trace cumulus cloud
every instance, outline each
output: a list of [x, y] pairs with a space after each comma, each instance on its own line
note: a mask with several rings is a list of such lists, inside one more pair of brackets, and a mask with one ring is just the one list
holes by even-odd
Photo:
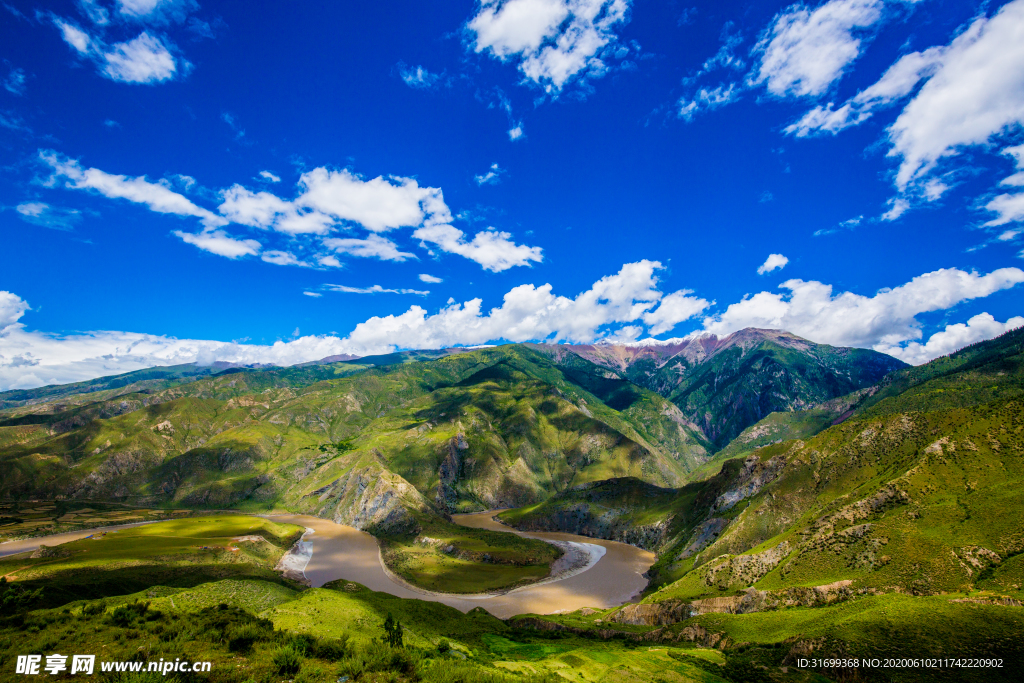
[[[1024, 192], [1000, 194], [986, 204], [985, 209], [998, 215], [997, 217], [984, 224], [989, 227], [1001, 226], [1011, 222], [1024, 221]], [[1001, 181], [1000, 185], [1004, 186], [1019, 187], [1024, 186], [1024, 145], [1004, 148], [1003, 154], [1015, 158], [1017, 172]], [[1000, 239], [1005, 241], [1004, 237], [1000, 235]]]
[[[650, 335], [658, 335], [673, 329], [676, 325], [697, 315], [711, 305], [706, 299], [691, 296], [693, 290], [680, 290], [663, 297], [657, 308], [642, 315], [641, 320], [648, 326]], [[642, 332], [642, 328], [634, 328], [635, 332], [630, 331], [631, 339], [635, 339]]]
[[922, 335], [916, 316], [922, 313], [948, 309], [962, 302], [987, 296], [995, 292], [1013, 287], [1024, 280], [1024, 271], [1017, 268], [1003, 268], [984, 275], [952, 268], [926, 273], [892, 289], [883, 289], [871, 297], [848, 292], [833, 294], [833, 286], [815, 281], [789, 280], [779, 286], [785, 293], [763, 291], [732, 304], [721, 315], [705, 317], [703, 329], [721, 336], [747, 327], [755, 327], [785, 330], [819, 343], [877, 349], [889, 353], [904, 346], [905, 342], [919, 340]]
[[804, 137], [817, 133], [837, 133], [846, 128], [860, 123], [868, 119], [875, 109], [889, 105], [908, 96], [920, 81], [933, 75], [942, 63], [947, 53], [947, 47], [939, 46], [922, 51], [906, 54], [890, 67], [877, 82], [862, 91], [836, 109], [832, 103], [816, 106], [795, 123], [785, 128], [786, 133]]
[[0, 334], [10, 326], [18, 322], [25, 312], [30, 309], [29, 305], [20, 297], [8, 291], [0, 291]]
[[67, 21], [58, 18], [54, 20], [66, 43], [80, 55], [94, 61], [101, 75], [116, 82], [147, 84], [163, 82], [175, 78], [188, 63], [175, 58], [170, 49], [168, 40], [144, 31], [130, 41], [116, 43], [108, 46], [105, 42]]
[[231, 222], [263, 229], [272, 229], [289, 234], [301, 234], [305, 233], [322, 234], [328, 233], [335, 222], [333, 218], [321, 212], [298, 206], [293, 202], [283, 200], [270, 192], [253, 192], [237, 184], [221, 193], [222, 203], [217, 209]]
[[150, 182], [143, 176], [132, 178], [122, 175], [114, 175], [95, 168], [83, 168], [77, 160], [71, 160], [51, 150], [44, 150], [39, 152], [39, 159], [54, 171], [50, 183], [62, 181], [70, 188], [95, 191], [109, 198], [122, 199], [145, 205], [155, 212], [172, 214], [199, 218], [206, 227], [224, 226], [228, 223], [226, 219], [196, 205], [192, 201], [163, 184]]
[[[711, 304], [684, 289], [666, 294], [657, 286], [660, 263], [647, 260], [624, 265], [618, 273], [602, 278], [574, 298], [554, 294], [551, 285], [520, 285], [506, 293], [500, 305], [485, 312], [479, 297], [459, 304], [453, 298], [435, 315], [414, 304], [403, 314], [373, 317], [357, 325], [347, 337], [308, 336], [272, 345], [241, 344], [206, 340], [187, 340], [127, 332], [106, 331], [64, 336], [26, 330], [20, 320], [30, 306], [17, 295], [0, 292], [0, 390], [76, 381], [159, 365], [215, 361], [288, 365], [345, 353], [363, 355], [391, 352], [400, 348], [439, 348], [456, 345], [473, 346], [496, 342], [541, 340], [591, 343], [601, 340], [630, 340], [638, 338], [645, 324], [653, 334], [700, 314]], [[950, 269], [928, 273], [898, 287], [867, 297], [845, 292], [834, 296], [830, 285], [792, 280], [781, 285], [787, 294], [763, 292], [728, 307], [723, 315], [704, 317], [704, 330], [722, 335], [750, 326], [785, 329], [817, 342], [875, 348], [918, 363], [1024, 323], [1018, 316], [1000, 324], [987, 314], [973, 317], [964, 325], [951, 325], [922, 344], [916, 314], [949, 308], [964, 300], [982, 297], [1024, 281], [1024, 271], [1010, 267], [983, 275]], [[324, 290], [354, 293], [426, 293], [415, 290], [388, 289], [378, 285], [363, 288], [327, 284]]]
[[[206, 340], [185, 340], [129, 332], [107, 331], [65, 336], [26, 331], [19, 320], [29, 306], [19, 298], [0, 296], [0, 321], [9, 328], [0, 334], [0, 389], [76, 381], [153, 366], [193, 362], [271, 363], [288, 365], [345, 353], [360, 355], [391, 352], [399, 348], [436, 348], [455, 345], [470, 346], [502, 341], [555, 340], [590, 342], [616, 335], [634, 338], [641, 323], [668, 330], [673, 320], [698, 314], [708, 303], [683, 291], [664, 294], [658, 287], [659, 262], [643, 261], [624, 265], [618, 273], [602, 278], [574, 298], [554, 295], [551, 285], [522, 285], [509, 290], [500, 305], [485, 312], [479, 297], [460, 304], [452, 300], [433, 316], [420, 306], [412, 306], [403, 314], [369, 318], [343, 339], [336, 336], [309, 336], [269, 346], [231, 343]], [[372, 294], [376, 293], [427, 294], [420, 290], [326, 285], [324, 291]], [[303, 292], [310, 297], [319, 292]]]
[[480, 0], [477, 12], [467, 23], [467, 28], [473, 39], [472, 47], [478, 53], [489, 53], [502, 61], [515, 60], [525, 79], [541, 86], [548, 93], [555, 95], [576, 78], [600, 77], [608, 70], [603, 57], [618, 41], [615, 30], [626, 21], [631, 0]]
[[305, 190], [296, 202], [343, 220], [354, 221], [375, 232], [381, 232], [401, 227], [417, 226], [424, 222], [445, 222], [452, 219], [439, 188], [421, 187], [415, 179], [394, 176], [387, 180], [381, 176], [367, 181], [345, 169], [332, 171], [322, 167], [301, 175], [300, 184]]
[[781, 269], [787, 265], [790, 259], [781, 254], [771, 253], [764, 263], [757, 268], [757, 273], [762, 275], [777, 269]]
[[382, 260], [402, 262], [408, 259], [416, 259], [415, 254], [399, 251], [397, 246], [393, 241], [372, 233], [367, 239], [343, 238], [330, 238], [323, 240], [324, 246], [337, 252], [364, 258], [376, 258]]
[[221, 256], [234, 259], [244, 256], [254, 256], [258, 254], [261, 248], [261, 243], [253, 239], [238, 239], [219, 229], [213, 229], [194, 234], [177, 230], [172, 233], [187, 243], [195, 246], [202, 250]]
[[882, 19], [884, 4], [881, 0], [830, 0], [813, 11], [801, 4], [791, 6], [778, 15], [761, 39], [755, 51], [761, 58], [751, 78], [753, 84], [764, 83], [770, 93], [779, 96], [819, 96], [844, 74], [845, 70], [861, 53], [863, 33]]
[[433, 284], [435, 284], [443, 282], [443, 279], [427, 274], [419, 274], [419, 279], [423, 282]]
[[68, 231], [73, 230], [75, 225], [82, 219], [81, 212], [76, 210], [54, 207], [46, 203], [37, 201], [35, 202], [25, 202], [18, 205], [14, 208], [21, 219], [29, 223], [53, 229]]
[[907, 105], [889, 129], [890, 155], [901, 159], [895, 178], [898, 189], [902, 191], [931, 173], [941, 159], [956, 156], [964, 147], [986, 144], [992, 137], [1024, 122], [1024, 0], [1015, 0], [1006, 4], [991, 18], [980, 18], [951, 42], [942, 57], [941, 65]]
[[260, 178], [268, 182], [275, 183], [281, 182], [281, 178], [269, 171], [264, 170], [259, 173]]
[[901, 346], [886, 347], [881, 345], [875, 349], [885, 352], [913, 365], [919, 365], [938, 357], [952, 353], [971, 344], [987, 340], [1024, 325], [1024, 317], [1018, 316], [1010, 318], [1004, 323], [1000, 323], [989, 313], [982, 313], [970, 318], [967, 322], [948, 325], [941, 331], [932, 335], [926, 343], [911, 342]]
[[542, 248], [516, 244], [511, 239], [510, 233], [497, 231], [491, 229], [477, 233], [472, 240], [467, 242], [464, 232], [447, 224], [426, 226], [415, 231], [412, 236], [424, 242], [435, 245], [445, 252], [456, 254], [477, 262], [486, 270], [500, 272], [516, 266], [528, 266], [532, 262], [542, 262]]
[[102, 54], [104, 63], [101, 67], [101, 73], [112, 80], [130, 83], [157, 83], [174, 78], [178, 70], [178, 64], [164, 42], [146, 31], [133, 40], [115, 44]]
[[[355, 224], [371, 232], [367, 239], [324, 237], [323, 244], [326, 248], [353, 256], [398, 261], [418, 258], [412, 253], [400, 251], [394, 242], [376, 234], [404, 227], [413, 227], [415, 238], [444, 252], [463, 256], [494, 272], [542, 261], [542, 248], [513, 243], [510, 234], [490, 228], [470, 238], [449, 223], [454, 219], [440, 188], [422, 186], [413, 178], [395, 176], [366, 179], [352, 172], [321, 167], [303, 174], [298, 182], [299, 194], [293, 199], [284, 199], [268, 191], [255, 192], [237, 184], [220, 192], [219, 214], [197, 205], [173, 189], [169, 181], [150, 182], [143, 176], [132, 178], [86, 167], [53, 151], [41, 150], [38, 157], [53, 173], [43, 184], [94, 191], [111, 198], [121, 198], [148, 206], [152, 211], [199, 218], [205, 229], [200, 233], [175, 232], [184, 240], [206, 250], [232, 258], [257, 254], [261, 248], [256, 240], [238, 240], [217, 229], [230, 223], [292, 235], [309, 234], [323, 236], [338, 229], [350, 230]], [[341, 266], [337, 259], [330, 255], [320, 258], [320, 265]], [[188, 187], [196, 183], [193, 178], [178, 175], [178, 182]], [[279, 258], [269, 254], [264, 260], [277, 264]], [[493, 173], [501, 172], [494, 164]]]

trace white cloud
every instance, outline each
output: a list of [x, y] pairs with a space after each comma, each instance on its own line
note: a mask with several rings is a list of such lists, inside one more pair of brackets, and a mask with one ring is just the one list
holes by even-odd
[[292, 202], [286, 201], [269, 192], [252, 192], [237, 184], [220, 193], [223, 201], [217, 210], [232, 222], [262, 229], [275, 229], [286, 234], [302, 234], [306, 233], [323, 234], [328, 233], [335, 222], [331, 217], [318, 211], [302, 210]]
[[361, 288], [341, 285], [327, 284], [324, 289], [331, 291], [347, 293], [368, 294], [385, 293], [412, 294], [424, 296], [428, 295], [429, 291], [409, 289], [398, 289], [384, 288], [379, 285], [375, 285], [365, 288]]
[[504, 172], [497, 163], [493, 163], [485, 174], [474, 175], [475, 182], [480, 186], [487, 184], [496, 184], [500, 181], [500, 177]]
[[511, 128], [507, 131], [509, 139], [512, 141], [518, 140], [524, 137], [525, 133], [521, 124], [519, 124]]
[[19, 96], [24, 95], [26, 88], [26, 74], [22, 69], [14, 68], [3, 82], [4, 89], [13, 94]]
[[768, 91], [777, 96], [818, 96], [844, 74], [846, 68], [861, 54], [861, 38], [856, 35], [873, 26], [882, 18], [884, 3], [880, 0], [831, 0], [812, 11], [803, 5], [793, 5], [777, 16], [755, 49], [760, 56], [760, 63], [751, 79], [754, 84], [765, 83]]
[[322, 297], [322, 294], [317, 292], [308, 291], [304, 291], [303, 294], [307, 296], [315, 298], [319, 298]]
[[888, 353], [910, 364], [919, 365], [938, 357], [952, 353], [971, 344], [991, 339], [1008, 331], [1024, 326], [1024, 317], [1018, 316], [1010, 318], [1004, 323], [1000, 323], [989, 313], [982, 313], [970, 318], [967, 322], [948, 325], [943, 330], [932, 335], [925, 344], [910, 342], [903, 346], [883, 347], [876, 347], [877, 350]]
[[[516, 266], [542, 261], [542, 248], [515, 244], [508, 234], [491, 228], [466, 241], [464, 233], [450, 225], [453, 217], [440, 188], [420, 186], [414, 178], [395, 177], [367, 180], [347, 170], [334, 171], [321, 167], [302, 175], [299, 182], [301, 194], [293, 200], [285, 200], [267, 191], [254, 192], [237, 184], [221, 192], [220, 216], [170, 189], [170, 181], [150, 182], [143, 176], [130, 178], [83, 166], [52, 151], [39, 151], [39, 158], [54, 171], [45, 184], [52, 186], [62, 179], [69, 188], [94, 190], [110, 198], [121, 198], [146, 205], [154, 211], [199, 218], [206, 229], [197, 235], [180, 232], [179, 237], [209, 251], [232, 257], [259, 252], [259, 243], [254, 240], [239, 240], [213, 230], [232, 222], [261, 229], [271, 229], [291, 235], [304, 234], [324, 235], [337, 228], [340, 221], [356, 222], [376, 234], [400, 227], [417, 227], [414, 237], [443, 251], [471, 259], [495, 273]], [[322, 244], [340, 253], [398, 261], [416, 257], [413, 253], [399, 251], [394, 242], [372, 233], [368, 238], [326, 238]], [[320, 265], [341, 266], [335, 257], [321, 257]], [[176, 176], [182, 183], [195, 182], [187, 176]]]
[[190, 12], [198, 8], [196, 0], [117, 0], [117, 10], [120, 15], [126, 18], [145, 23], [160, 24], [171, 22], [183, 22]]
[[[95, 61], [101, 75], [117, 82], [136, 83], [157, 83], [175, 78], [180, 73], [179, 64], [168, 47], [167, 41], [144, 31], [132, 40], [107, 46], [100, 38], [94, 37], [73, 24], [59, 18], [54, 18], [54, 22], [61, 31], [63, 40], [80, 55]], [[187, 67], [189, 63], [182, 61], [180, 66]]]
[[1024, 0], [1016, 0], [1006, 4], [990, 19], [980, 18], [950, 43], [939, 68], [909, 103], [889, 129], [890, 155], [901, 159], [896, 176], [896, 185], [902, 191], [931, 172], [942, 158], [955, 156], [966, 146], [986, 144], [992, 136], [1024, 122]]
[[807, 112], [799, 121], [785, 128], [785, 133], [803, 137], [818, 133], [834, 133], [867, 120], [875, 109], [888, 105], [909, 95], [921, 80], [931, 76], [939, 68], [946, 53], [946, 48], [941, 46], [906, 54], [890, 67], [876, 83], [860, 92], [837, 109], [833, 109], [833, 103], [818, 106]]
[[174, 234], [187, 243], [191, 244], [207, 252], [233, 259], [245, 256], [253, 256], [259, 253], [262, 244], [253, 239], [237, 239], [220, 230], [206, 230], [195, 234], [175, 230]]
[[92, 39], [87, 33], [75, 25], [60, 19], [55, 19], [55, 23], [60, 30], [64, 41], [81, 55], [87, 55], [93, 50]]
[[764, 263], [757, 268], [757, 273], [762, 275], [777, 269], [781, 270], [783, 268], [788, 264], [789, 260], [788, 258], [781, 254], [771, 253]]
[[442, 283], [444, 279], [427, 274], [419, 274], [419, 279], [423, 282], [427, 283], [434, 284]]
[[690, 99], [684, 97], [679, 100], [677, 113], [678, 117], [690, 122], [696, 114], [702, 111], [711, 111], [739, 99], [739, 91], [734, 82], [727, 85], [720, 85], [713, 89], [702, 88]]
[[[402, 314], [371, 318], [356, 326], [347, 337], [309, 336], [268, 346], [203, 340], [186, 340], [128, 332], [106, 331], [64, 336], [26, 330], [20, 320], [29, 307], [21, 298], [8, 292], [0, 295], [0, 390], [70, 382], [160, 365], [217, 361], [290, 365], [344, 353], [363, 355], [390, 352], [400, 348], [439, 348], [455, 345], [473, 346], [499, 341], [558, 340], [589, 343], [604, 339], [637, 339], [642, 323], [667, 332], [671, 320], [699, 314], [709, 304], [683, 290], [665, 295], [658, 287], [659, 262], [643, 261], [624, 265], [618, 273], [603, 278], [573, 299], [553, 294], [551, 285], [521, 285], [509, 291], [499, 306], [484, 312], [479, 297], [460, 304], [452, 300], [434, 315], [415, 305]], [[729, 307], [722, 316], [704, 318], [704, 329], [722, 335], [750, 325], [788, 330], [818, 342], [876, 348], [918, 362], [1021, 324], [1021, 317], [998, 323], [985, 314], [973, 318], [964, 326], [949, 326], [922, 346], [915, 314], [952, 307], [963, 300], [981, 297], [1024, 281], [1024, 271], [1011, 267], [983, 275], [951, 269], [925, 274], [899, 287], [866, 297], [846, 292], [833, 297], [830, 285], [792, 280], [782, 285], [788, 295], [762, 292]], [[378, 285], [365, 288], [327, 285], [325, 289], [343, 292], [425, 294], [416, 290], [389, 290]]]
[[268, 182], [277, 183], [281, 182], [281, 178], [269, 171], [265, 170], [259, 173], [260, 177]]
[[[990, 227], [1000, 226], [1012, 222], [1024, 220], [1024, 193], [998, 195], [985, 205], [985, 209], [998, 215], [997, 217], [984, 224]], [[1024, 145], [1003, 148], [1002, 153], [1015, 159], [1017, 172], [1001, 181], [999, 185], [1017, 187], [1024, 186]]]
[[29, 305], [20, 297], [8, 291], [0, 291], [0, 333], [2, 333], [11, 325], [16, 324], [26, 311], [30, 309]]
[[[689, 290], [680, 290], [663, 297], [660, 302], [657, 309], [644, 313], [641, 318], [644, 323], [650, 327], [649, 334], [658, 335], [673, 329], [676, 325], [697, 315], [706, 309], [711, 304], [707, 300], [690, 296], [693, 292]], [[635, 339], [643, 331], [639, 327], [631, 339]]]
[[104, 26], [109, 24], [110, 18], [108, 10], [99, 4], [97, 0], [78, 0], [77, 4], [80, 10], [95, 24], [99, 26]]
[[40, 160], [53, 169], [53, 182], [59, 179], [65, 180], [67, 187], [76, 189], [93, 190], [109, 198], [122, 198], [132, 202], [146, 205], [154, 212], [196, 217], [200, 219], [207, 228], [226, 225], [228, 221], [208, 210], [198, 206], [182, 195], [171, 190], [163, 184], [150, 182], [143, 176], [132, 178], [122, 175], [112, 175], [95, 168], [83, 168], [77, 160], [71, 160], [51, 150], [40, 150], [39, 155]]
[[414, 232], [412, 236], [428, 243], [435, 244], [443, 251], [456, 254], [477, 262], [486, 270], [500, 272], [516, 266], [526, 266], [533, 262], [542, 262], [542, 248], [515, 244], [510, 238], [511, 234], [491, 229], [477, 233], [471, 241], [466, 242], [462, 231], [450, 225], [444, 224], [423, 227]]
[[888, 221], [894, 221], [901, 217], [906, 211], [910, 209], [910, 202], [904, 198], [900, 197], [889, 199], [888, 205], [889, 209], [880, 216], [881, 220]]
[[1020, 187], [1024, 185], [1024, 145], [1016, 145], [1018, 146], [1007, 147], [1002, 150], [1001, 154], [1014, 158], [1016, 163], [1016, 169], [1018, 172], [1002, 180], [999, 185]]
[[327, 255], [329, 256], [322, 256], [318, 258], [318, 263], [322, 266], [329, 267], [333, 267], [342, 268], [342, 263], [334, 256]]
[[285, 266], [292, 266], [311, 267], [310, 265], [302, 261], [290, 252], [278, 250], [266, 250], [261, 256], [261, 260], [268, 263]]
[[[685, 291], [664, 296], [657, 286], [656, 271], [662, 269], [659, 262], [645, 261], [624, 265], [617, 274], [602, 278], [589, 289], [573, 299], [553, 294], [551, 285], [520, 285], [506, 293], [501, 305], [484, 314], [480, 298], [459, 304], [453, 300], [436, 314], [429, 316], [423, 307], [413, 306], [403, 314], [372, 318], [356, 326], [347, 339], [358, 347], [440, 348], [457, 344], [474, 345], [500, 340], [521, 341], [542, 339], [593, 342], [617, 331], [620, 323], [637, 323], [664, 298], [674, 312], [655, 313], [650, 317], [656, 326], [682, 314], [684, 307], [702, 309], [703, 299], [687, 303]], [[616, 324], [615, 329], [602, 329]]]
[[412, 227], [427, 222], [446, 222], [452, 219], [439, 188], [420, 187], [415, 179], [394, 176], [386, 180], [382, 176], [367, 181], [347, 170], [331, 171], [325, 168], [317, 168], [301, 176], [300, 184], [305, 190], [296, 202], [340, 219], [354, 221], [377, 233], [401, 227]]
[[888, 352], [922, 336], [916, 316], [922, 313], [948, 309], [962, 302], [987, 296], [997, 291], [1011, 288], [1024, 280], [1024, 271], [1017, 268], [1003, 268], [984, 275], [952, 268], [927, 273], [893, 289], [883, 289], [870, 297], [848, 292], [834, 295], [832, 286], [815, 281], [790, 280], [779, 285], [786, 293], [760, 292], [731, 305], [721, 315], [704, 318], [704, 329], [721, 336], [749, 326], [785, 330], [819, 343], [872, 348]]
[[415, 254], [399, 251], [397, 245], [390, 240], [372, 233], [367, 239], [343, 238], [329, 238], [323, 240], [324, 246], [337, 252], [364, 258], [376, 258], [382, 260], [402, 262], [408, 259], [416, 259]]
[[178, 70], [177, 62], [163, 41], [146, 32], [128, 42], [114, 44], [109, 50], [104, 52], [101, 73], [112, 80], [130, 83], [157, 83], [174, 78]]
[[433, 73], [421, 66], [409, 67], [403, 64], [399, 64], [399, 74], [403, 81], [410, 87], [417, 89], [428, 89], [434, 86], [442, 79], [442, 75]]
[[81, 220], [81, 213], [77, 210], [58, 208], [42, 202], [25, 202], [16, 206], [15, 209], [22, 219], [29, 223], [49, 228], [68, 231], [73, 229], [75, 225]]
[[556, 95], [575, 78], [598, 77], [606, 72], [607, 67], [602, 59], [603, 53], [617, 42], [616, 27], [625, 22], [631, 0], [480, 0], [477, 14], [468, 21], [467, 28], [474, 36], [473, 47], [476, 52], [489, 52], [501, 61], [518, 60], [518, 68], [525, 78], [543, 87], [546, 92]]

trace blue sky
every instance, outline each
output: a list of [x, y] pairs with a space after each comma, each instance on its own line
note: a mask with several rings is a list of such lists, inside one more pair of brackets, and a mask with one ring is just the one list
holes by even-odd
[[0, 390], [76, 380], [158, 364], [216, 361], [294, 363], [331, 355], [513, 340], [624, 341], [729, 332], [749, 326], [782, 328], [818, 342], [876, 348], [916, 364], [1020, 325], [1024, 204], [1024, 2], [836, 0], [812, 4], [590, 0], [520, 0], [431, 3], [225, 3], [172, 0], [81, 0], [74, 2], [7, 2], [0, 9]]

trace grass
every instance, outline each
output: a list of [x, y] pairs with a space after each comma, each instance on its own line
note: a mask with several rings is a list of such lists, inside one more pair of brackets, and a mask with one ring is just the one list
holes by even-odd
[[0, 503], [0, 541], [49, 535], [97, 527], [169, 519], [189, 514], [188, 510], [141, 508], [103, 501], [28, 501], [16, 503]]
[[[25, 553], [0, 559], [0, 574], [28, 589], [44, 588], [41, 604], [54, 606], [85, 597], [102, 597], [136, 592], [153, 585], [190, 586], [213, 580], [232, 577], [259, 578], [280, 583], [285, 581], [272, 569], [280, 557], [302, 534], [302, 528], [254, 517], [225, 515], [213, 517], [180, 519], [104, 533], [96, 537], [62, 544], [60, 556], [31, 558]], [[234, 542], [233, 537], [258, 535], [266, 539], [261, 542]]]

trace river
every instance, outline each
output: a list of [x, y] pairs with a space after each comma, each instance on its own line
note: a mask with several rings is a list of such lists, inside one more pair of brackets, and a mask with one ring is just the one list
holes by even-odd
[[[497, 511], [452, 516], [455, 522], [465, 526], [517, 534], [532, 538], [581, 544], [591, 551], [592, 564], [583, 571], [514, 590], [501, 595], [475, 596], [437, 594], [412, 588], [390, 577], [382, 566], [376, 539], [367, 533], [320, 518], [302, 515], [274, 515], [272, 519], [314, 529], [304, 540], [312, 543], [312, 555], [304, 570], [306, 577], [315, 588], [337, 579], [344, 579], [362, 584], [373, 590], [385, 592], [401, 597], [441, 602], [465, 612], [480, 606], [501, 619], [525, 613], [547, 614], [573, 611], [584, 607], [607, 608], [620, 605], [637, 598], [648, 582], [643, 575], [655, 561], [654, 554], [627, 544], [563, 533], [543, 532], [518, 532], [492, 520]], [[50, 546], [81, 539], [100, 531], [113, 532], [136, 524], [113, 527], [105, 527], [0, 544], [0, 557], [35, 550], [42, 544]]]
[[460, 525], [517, 534], [532, 538], [595, 545], [604, 549], [604, 553], [596, 563], [584, 571], [559, 580], [523, 587], [501, 595], [475, 597], [432, 593], [413, 589], [390, 578], [381, 566], [376, 540], [364, 532], [323, 519], [301, 515], [275, 515], [272, 519], [315, 529], [305, 540], [313, 542], [313, 554], [305, 569], [306, 578], [316, 587], [340, 578], [363, 584], [372, 590], [386, 592], [400, 597], [437, 601], [465, 612], [480, 606], [495, 616], [503, 618], [526, 613], [547, 614], [573, 611], [584, 607], [607, 608], [623, 604], [637, 598], [648, 582], [643, 576], [655, 560], [654, 554], [627, 544], [563, 533], [547, 532], [517, 532], [492, 520], [497, 511], [452, 516], [454, 521]]

